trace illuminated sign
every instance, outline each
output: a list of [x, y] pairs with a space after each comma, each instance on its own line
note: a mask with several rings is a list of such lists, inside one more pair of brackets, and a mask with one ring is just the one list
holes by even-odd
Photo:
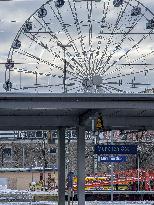
[[96, 129], [99, 130], [103, 129], [104, 127], [103, 122], [103, 118], [101, 114], [99, 114], [99, 115], [96, 122]]
[[127, 157], [125, 156], [98, 156], [98, 162], [126, 162], [127, 161]]
[[137, 145], [95, 145], [94, 150], [94, 154], [99, 154], [97, 155], [106, 154], [137, 154]]

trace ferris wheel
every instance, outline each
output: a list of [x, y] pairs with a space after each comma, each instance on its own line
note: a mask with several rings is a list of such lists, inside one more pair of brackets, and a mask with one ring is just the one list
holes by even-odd
[[154, 46], [153, 42], [154, 32], [154, 14], [145, 6], [140, 1], [134, 0], [49, 0], [39, 8], [27, 19], [18, 32], [11, 46], [5, 66], [6, 70], [5, 75], [5, 82], [3, 86], [6, 91], [31, 92], [48, 92], [59, 93], [63, 92], [74, 93], [82, 93], [86, 92], [93, 93], [139, 93], [144, 91], [153, 87], [154, 77]]

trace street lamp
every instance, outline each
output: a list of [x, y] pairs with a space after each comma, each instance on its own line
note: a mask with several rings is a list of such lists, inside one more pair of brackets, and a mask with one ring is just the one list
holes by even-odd
[[66, 154], [67, 159], [66, 162], [66, 175], [68, 187], [68, 205], [70, 205], [70, 199], [71, 193], [69, 192], [71, 192], [70, 188], [69, 179], [70, 165], [70, 159], [69, 161], [70, 153], [70, 134], [69, 136], [67, 131], [67, 135], [68, 139], [67, 138], [68, 142], [67, 140]]
[[[114, 166], [113, 168], [113, 162], [111, 162], [111, 202], [113, 202], [113, 192], [114, 188], [113, 181], [114, 181], [113, 170]], [[111, 133], [111, 145], [115, 144], [113, 142], [114, 134], [114, 130], [112, 130]], [[111, 153], [111, 158], [113, 156]]]
[[65, 94], [67, 92], [66, 87], [66, 55], [65, 57], [66, 52], [66, 48], [70, 47], [73, 45], [71, 44], [65, 44], [67, 45], [57, 42], [57, 46], [59, 46], [63, 49], [64, 55], [64, 72], [63, 70], [64, 75], [63, 78], [64, 92]]
[[137, 151], [137, 164], [138, 178], [138, 191], [140, 191], [140, 156], [141, 148], [139, 145], [137, 148], [138, 153]]

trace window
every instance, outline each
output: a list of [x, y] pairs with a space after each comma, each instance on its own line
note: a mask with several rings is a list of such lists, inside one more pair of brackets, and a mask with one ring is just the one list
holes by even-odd
[[10, 161], [12, 158], [12, 151], [10, 147], [8, 148], [9, 147], [5, 148], [2, 150], [2, 153], [3, 161]]

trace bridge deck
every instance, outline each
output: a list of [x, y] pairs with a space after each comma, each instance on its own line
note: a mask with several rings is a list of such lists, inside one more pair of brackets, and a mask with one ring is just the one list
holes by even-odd
[[76, 127], [82, 125], [86, 127], [86, 129], [91, 129], [91, 120], [92, 118], [96, 119], [98, 117], [98, 113], [101, 112], [103, 116], [104, 126], [106, 129], [113, 130], [119, 129], [122, 130], [146, 130], [154, 130], [154, 95], [148, 94], [38, 94], [30, 93], [26, 94], [16, 93], [0, 93], [0, 130], [32, 130], [47, 129], [56, 128], [60, 126], [67, 127]]

